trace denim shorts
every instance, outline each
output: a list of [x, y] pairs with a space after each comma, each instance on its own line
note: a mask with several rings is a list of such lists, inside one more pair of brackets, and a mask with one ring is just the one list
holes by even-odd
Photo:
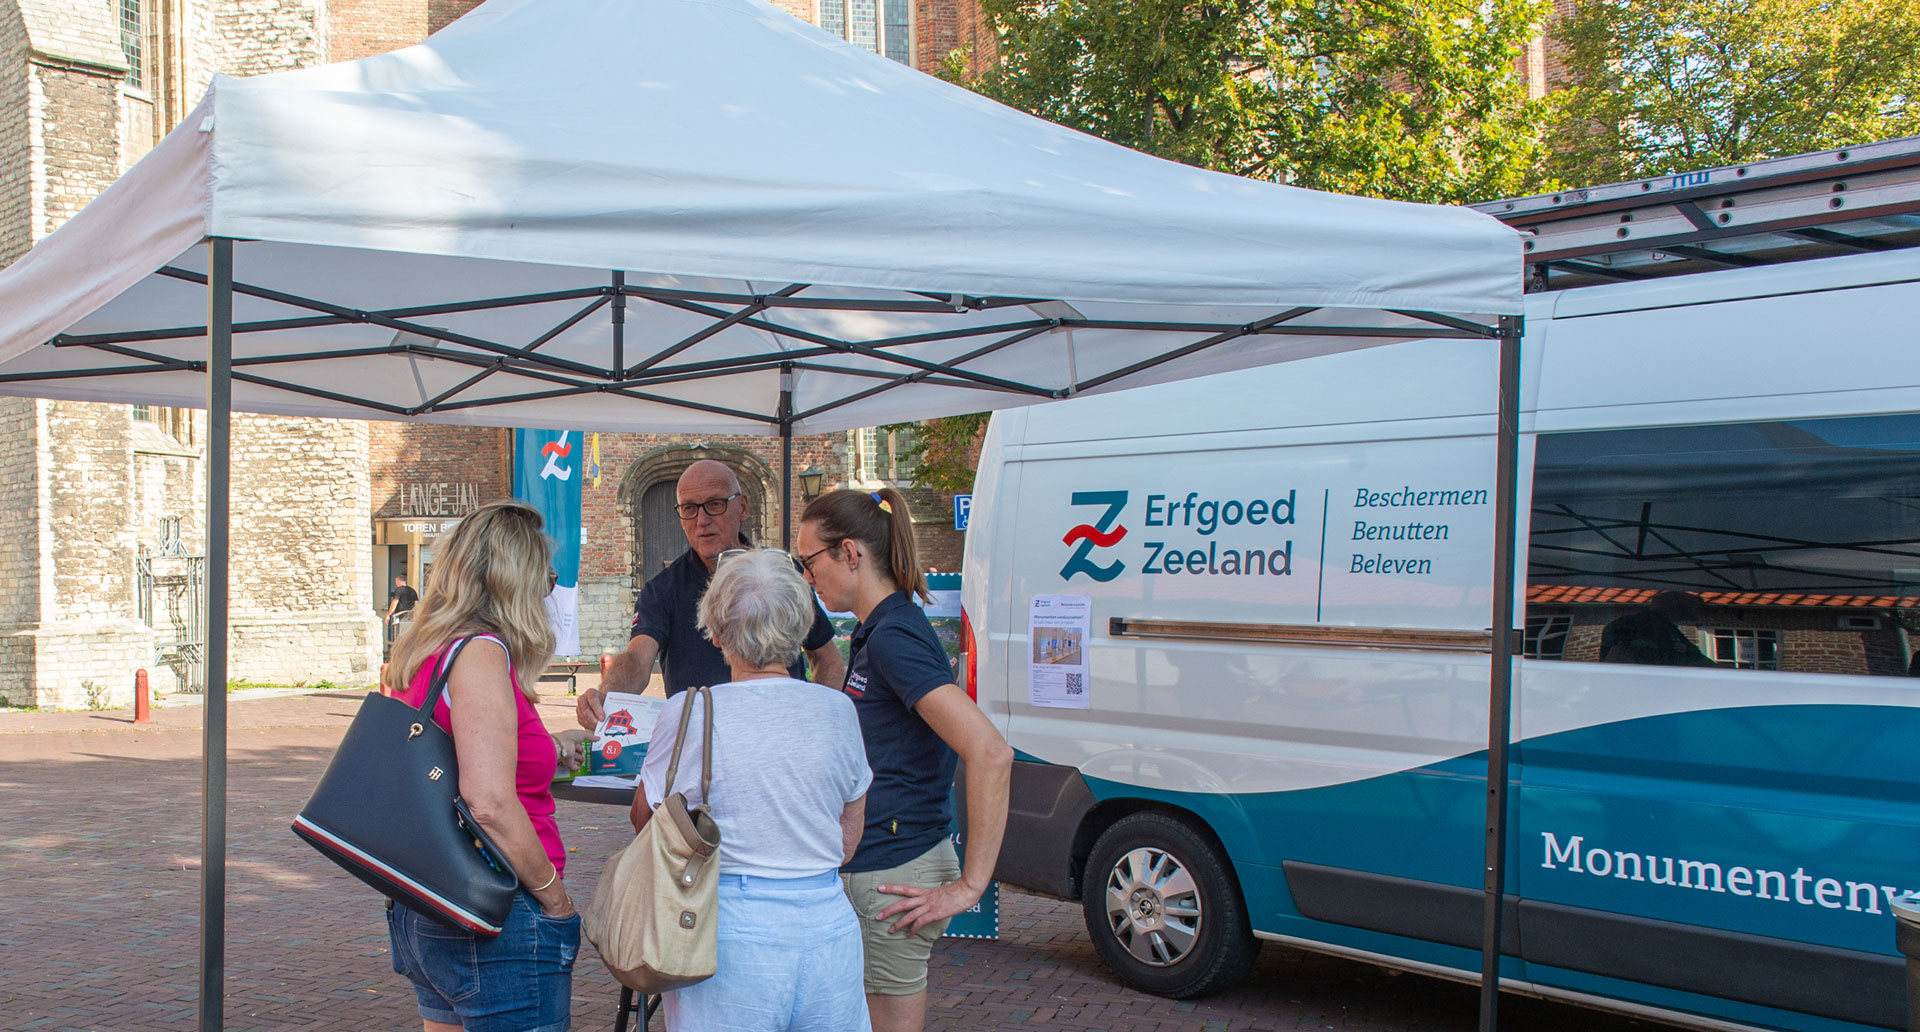
[[491, 939], [479, 937], [393, 904], [388, 912], [393, 969], [413, 982], [421, 1019], [460, 1026], [467, 1032], [567, 1032], [570, 1026], [571, 976], [581, 937], [580, 915], [557, 919], [546, 916], [530, 893], [517, 893], [501, 935]]
[[861, 984], [862, 948], [859, 928], [835, 871], [791, 879], [720, 874], [718, 887], [717, 968], [714, 977], [662, 996], [667, 1029], [697, 1032], [870, 1032], [869, 1016]]

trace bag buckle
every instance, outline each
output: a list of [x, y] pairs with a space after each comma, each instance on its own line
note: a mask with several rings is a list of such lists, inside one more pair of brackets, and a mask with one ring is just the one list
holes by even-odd
[[410, 725], [408, 739], [410, 741], [418, 737], [423, 733], [424, 729], [421, 723], [416, 722]]

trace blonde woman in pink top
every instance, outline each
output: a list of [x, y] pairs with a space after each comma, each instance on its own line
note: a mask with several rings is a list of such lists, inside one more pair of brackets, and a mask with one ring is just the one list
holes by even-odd
[[412, 705], [420, 705], [437, 671], [450, 660], [451, 677], [432, 718], [451, 733], [456, 744], [461, 794], [518, 874], [522, 885], [501, 936], [483, 939], [398, 906], [388, 910], [393, 968], [412, 982], [425, 1032], [565, 1032], [570, 1026], [571, 973], [579, 947], [580, 923], [564, 880], [566, 854], [555, 821], [550, 785], [557, 760], [556, 746], [538, 716], [525, 672], [544, 669], [555, 643], [542, 602], [551, 589], [551, 544], [534, 509], [514, 500], [483, 505], [437, 544], [437, 557], [412, 623], [396, 641], [386, 673], [387, 687]]

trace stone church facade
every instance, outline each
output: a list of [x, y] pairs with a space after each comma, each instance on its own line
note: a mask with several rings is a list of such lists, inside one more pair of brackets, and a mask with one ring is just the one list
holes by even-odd
[[[204, 415], [195, 410], [0, 397], [0, 698], [11, 704], [66, 708], [127, 703], [136, 669], [147, 669], [159, 691], [196, 691], [205, 503]], [[432, 539], [473, 505], [510, 493], [511, 431], [236, 414], [233, 433], [230, 680], [257, 683], [367, 685], [378, 677], [388, 585], [397, 571], [418, 579], [431, 565]], [[110, 185], [194, 106], [214, 74], [251, 75], [367, 56], [413, 44], [476, 6], [474, 0], [0, 0], [0, 264], [12, 261]], [[583, 490], [582, 649], [587, 655], [623, 646], [634, 589], [680, 533], [658, 514], [674, 477], [697, 457], [718, 457], [744, 472], [760, 541], [778, 544], [779, 446], [774, 439], [598, 434], [600, 475]], [[956, 46], [991, 47], [973, 0], [777, 0], [779, 7], [877, 52], [932, 72]], [[870, 430], [795, 440], [794, 472], [817, 469], [828, 487], [900, 481], [888, 435]], [[950, 499], [922, 492], [915, 499], [927, 564], [957, 570], [960, 537], [950, 531]]]

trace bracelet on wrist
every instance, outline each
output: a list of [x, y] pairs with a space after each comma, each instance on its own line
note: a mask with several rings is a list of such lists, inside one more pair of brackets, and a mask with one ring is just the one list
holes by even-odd
[[541, 885], [536, 887], [532, 887], [528, 890], [533, 893], [544, 891], [553, 885], [560, 878], [560, 873], [556, 865], [547, 881]]

